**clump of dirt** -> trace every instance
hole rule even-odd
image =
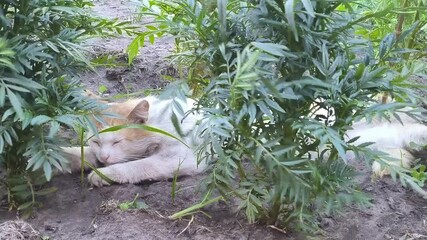
[[[11,221],[7,221],[0,224],[0,240],[25,240],[23,239],[32,240],[36,240],[41,238],[41,234],[37,231],[28,223],[20,220],[14,220],[16,221],[9,220]]]

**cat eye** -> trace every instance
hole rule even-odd
[[[118,140],[112,143],[114,144],[111,145],[114,145],[119,143],[123,140]]]
[[[99,146],[100,145],[98,141],[94,140],[92,142],[97,145]]]

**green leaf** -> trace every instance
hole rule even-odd
[[[153,34],[149,34],[151,35],[148,35],[148,37],[150,44],[154,44],[155,40],[155,36]]]
[[[251,43],[252,45],[261,50],[275,56],[283,57],[285,56],[285,52],[287,49],[287,47],[279,44],[271,43],[252,42]]]
[[[100,85],[98,88],[98,92],[102,94],[103,93],[107,91],[109,89],[104,85]]]
[[[19,85],[30,90],[37,90],[44,89],[46,88],[42,85],[31,79],[22,76],[18,76],[14,78],[6,77],[1,78],[4,80],[15,85]]]
[[[381,58],[381,59],[385,57],[387,52],[391,49],[392,46],[395,42],[396,38],[394,33],[389,33],[381,42],[379,48],[379,58]]]
[[[23,112],[21,103],[17,96],[11,90],[7,88],[6,91],[10,102],[15,111],[21,119],[23,116]]]
[[[36,195],[40,196],[44,196],[52,193],[57,191],[57,188],[55,187],[49,187],[51,188],[47,188],[40,190],[36,191],[35,194]]]
[[[52,176],[52,167],[48,161],[45,161],[43,164],[43,170],[47,181],[51,181],[50,180]]]
[[[21,87],[13,85],[7,85],[7,88],[12,89],[16,91],[23,92],[27,93],[30,92],[28,89]]]
[[[76,121],[76,117],[72,115],[68,114],[69,115],[61,115],[55,118],[55,120],[59,122],[69,126],[72,127],[75,125]]]
[[[5,145],[4,140],[0,135],[0,154],[1,154],[5,153],[3,152],[4,150],[4,143]]]
[[[312,173],[312,170],[291,170],[292,173],[300,175]]]
[[[280,156],[286,153],[295,149],[297,147],[295,146],[280,146],[280,147],[273,149],[275,150],[270,153],[275,156]]]
[[[29,186],[26,184],[20,184],[22,185],[17,185],[11,188],[10,190],[16,192],[26,191],[27,190]]]
[[[5,102],[6,97],[5,88],[3,84],[0,87],[0,107],[3,107]]]
[[[45,152],[41,151],[40,151],[35,154],[36,155],[39,157],[35,158],[34,159],[34,164],[32,170],[35,171],[39,169],[43,166],[46,161],[46,157]],[[32,159],[31,157],[29,162],[29,164]],[[37,154],[41,153],[40,154],[40,155]],[[27,168],[29,166],[28,164]]]
[[[52,120],[53,119],[48,116],[44,115],[40,115],[35,117],[31,120],[31,125],[40,125]]]
[[[303,159],[299,160],[285,161],[281,162],[282,165],[290,167],[293,166],[300,165],[301,163],[305,163],[309,160],[305,159]]]
[[[144,46],[145,35],[144,34],[140,34],[142,35],[139,35],[135,38],[133,40],[128,46],[127,50],[126,50],[128,54],[128,63],[131,64],[135,58],[139,53],[140,48]]]
[[[157,27],[149,25],[146,25],[145,27],[150,30],[155,31],[159,30],[158,29]]]
[[[12,147],[13,143],[12,139],[10,135],[7,131],[4,131],[3,134],[3,139],[7,142],[10,147],[11,145]]]
[[[301,0],[301,1],[309,16],[314,18],[315,16],[315,15],[312,4],[311,5],[311,0]]]
[[[228,130],[224,129],[220,127],[212,126],[211,128],[212,132],[216,133],[218,135],[226,138],[230,138],[231,136],[231,135]]]
[[[136,201],[134,205],[135,205],[135,209],[140,209],[144,210],[149,209],[149,205],[147,205],[144,201],[140,200],[141,201]]]
[[[129,209],[130,209],[131,206],[130,203],[126,202],[127,203],[123,203],[119,204],[119,209],[123,211],[125,211]]]
[[[285,15],[289,26],[294,34],[294,37],[297,42],[299,39],[295,21],[294,2],[294,0],[286,0],[285,5]]]
[[[24,210],[30,207],[35,203],[31,201],[29,202],[27,202],[18,206],[17,210],[19,211]]]
[[[217,0],[218,19],[219,27],[220,39],[221,37],[222,42],[226,42],[227,22],[227,5],[228,1],[226,0]]]
[[[274,101],[269,98],[265,98],[265,101],[269,107],[270,106],[272,108],[273,108],[278,111],[283,113],[287,113],[286,112],[278,103]]]

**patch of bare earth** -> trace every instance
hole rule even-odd
[[[346,239],[363,240],[368,239],[372,240],[393,239],[405,240],[420,239],[427,239],[427,200],[409,188],[404,188],[399,182],[395,182],[388,176],[379,180],[373,181],[370,176],[371,172],[367,170],[363,163],[362,162],[352,163],[360,173],[357,179],[361,190],[366,193],[372,198],[372,206],[366,209],[359,209],[350,207],[346,208],[341,216],[325,217],[322,220],[322,226],[326,233],[328,239]]]
[[[171,220],[167,217],[183,208],[196,203],[200,199],[197,190],[198,177],[184,178],[178,183],[178,190],[174,201],[172,201],[171,190],[171,182],[165,181],[150,183],[146,182],[139,185],[116,185],[108,187],[93,189],[80,186],[79,175],[65,175],[56,178],[51,184],[59,188],[57,192],[42,200],[44,205],[32,218],[27,220],[30,223],[44,235],[56,239],[148,239],[264,239],[279,239],[283,237],[282,233],[270,230],[262,226],[246,224],[244,219],[231,211],[229,207],[222,203],[215,204],[203,210],[204,212],[178,220]],[[120,210],[117,206],[121,203],[132,201],[138,193],[137,201],[142,201],[149,207],[143,210]]]
[[[132,42],[132,37],[124,36],[114,38],[109,38],[95,39],[88,41],[88,45],[92,53],[94,58],[107,57],[116,61],[119,65],[113,67],[103,66],[97,67],[95,72],[89,71],[81,73],[81,78],[85,86],[94,92],[99,92],[100,87],[106,89],[103,94],[109,96],[115,96],[119,94],[127,94],[133,96],[137,96],[146,94],[145,90],[149,89],[154,90],[164,88],[168,83],[168,79],[174,79],[178,77],[176,68],[164,59],[168,56],[174,47],[173,37],[164,37],[155,39],[156,44],[152,45],[147,41],[144,47],[140,49],[140,53],[129,66],[126,52],[127,46]],[[105,17],[118,18],[122,20],[131,21],[137,26],[153,20],[149,18],[138,18],[136,15],[137,8],[136,1],[131,2],[127,1],[97,0],[94,9],[97,14]]]
[[[234,212],[235,206],[229,206],[222,202],[211,205],[194,215],[178,220],[170,220],[168,216],[200,201],[197,184],[203,176],[189,177],[180,179],[177,193],[173,202],[171,193],[172,185],[171,181],[147,182],[136,185],[116,185],[94,189],[80,185],[79,175],[64,175],[55,177],[50,185],[58,187],[58,191],[42,200],[43,205],[27,223],[20,221],[7,221],[16,219],[16,214],[5,209],[6,201],[0,202],[0,239],[33,239],[42,236],[52,239],[148,239],[296,239],[307,239],[289,229],[281,230],[257,224],[248,225],[242,214]],[[372,205],[369,209],[346,208],[341,215],[320,218],[322,230],[314,239],[374,239],[427,239],[427,209],[426,200],[410,190],[404,188],[387,177],[379,181],[372,182],[367,168],[361,163],[355,163],[361,174],[359,178],[360,188],[372,197]],[[164,59],[173,48],[173,39],[166,37],[157,40],[155,45],[146,44],[132,66],[124,65],[120,67],[98,67],[95,72],[82,72],[83,83],[95,93],[102,84],[107,88],[106,94],[134,93],[148,88],[153,89],[163,88],[167,83],[163,76],[178,77],[175,68]],[[121,37],[114,39],[99,39],[90,42],[95,56],[108,55],[114,56],[122,63],[128,62],[124,53],[132,38]],[[95,9],[98,13],[112,18],[117,17],[124,20],[131,19],[136,7],[127,1],[97,0]],[[120,210],[117,205],[133,200],[138,193],[137,201],[142,201],[149,206],[143,210]],[[3,226],[14,231],[15,237],[10,237]],[[417,79],[425,85],[426,79]]]
[[[41,235],[41,234],[32,227],[29,223],[19,220],[9,220],[11,221],[6,221],[0,224],[0,239],[5,239],[22,240],[26,239],[33,240],[40,239]]]

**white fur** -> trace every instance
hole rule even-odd
[[[355,137],[360,137],[354,144],[359,144],[369,142],[373,142],[371,147],[389,154],[389,155],[398,161],[390,161],[384,160],[392,164],[405,168],[409,168],[413,160],[414,160],[411,154],[404,149],[412,143],[423,145],[427,144],[427,126],[409,117],[405,114],[398,113],[403,123],[403,124],[395,119],[390,122],[386,120],[379,121],[379,120],[369,123],[362,121],[353,125],[353,129],[347,132],[347,140],[351,139]],[[389,173],[389,169],[382,169],[380,163],[374,162],[373,167],[372,165],[374,175],[381,176]]]
[[[156,180],[172,178],[179,166],[179,175],[192,175],[202,172],[205,168],[204,162],[198,165],[193,151],[200,143],[200,139],[189,133],[183,140],[193,148],[188,148],[178,141],[170,137],[158,134],[143,138],[137,141],[129,142],[117,132],[99,134],[99,139],[95,138],[89,142],[90,146],[85,148],[85,160],[96,166],[101,162],[106,166],[97,169],[116,183],[135,183],[145,180]],[[405,149],[411,142],[422,145],[427,144],[427,126],[412,119],[403,114],[399,114],[404,124],[395,120],[391,122],[385,121],[376,121],[369,123],[362,121],[353,125],[353,129],[346,133],[346,140],[361,136],[354,144],[359,144],[369,142],[374,142],[372,147],[387,153],[400,161],[390,163],[408,168],[413,159]],[[173,100],[160,100],[155,97],[144,98],[150,105],[148,116],[147,125],[156,127],[174,135],[178,135],[171,121]],[[202,117],[191,113],[181,123],[181,132],[188,133],[195,129],[197,123]],[[80,167],[80,148],[68,148],[63,150],[68,154],[72,170],[77,171]],[[95,173],[91,172],[88,178],[92,184],[98,187],[109,184]],[[388,169],[382,169],[379,163],[375,162],[373,166],[374,174],[381,176],[388,173]],[[184,112],[189,110],[193,107],[194,101],[188,99],[186,103],[181,104]],[[135,99],[132,104],[136,105],[142,99]],[[148,156],[141,158],[144,153]]]
[[[158,180],[172,178],[179,167],[178,175],[194,175],[203,171],[205,167],[204,162],[198,165],[192,148],[187,147],[178,141],[172,138],[161,134],[157,134],[132,142],[126,140],[120,134],[120,132],[111,132],[99,134],[99,139],[95,138],[90,143],[90,147],[86,148],[86,160],[93,164],[101,162],[108,166],[97,168],[101,172],[116,183],[136,183],[145,180]],[[160,100],[155,97],[148,97],[144,98],[150,105],[148,117],[146,124],[161,129],[175,136],[179,136],[171,121],[172,109],[172,100]],[[200,117],[194,114],[190,114],[181,121],[181,128],[182,132],[186,133],[194,129]],[[72,170],[76,170],[80,168],[80,153],[78,149],[74,148],[65,149],[69,156]],[[88,176],[90,183],[98,187],[109,184],[93,171]],[[200,140],[189,133],[183,140],[191,147],[197,147]],[[183,110],[187,111],[192,108],[194,101],[188,99],[186,103],[181,103]],[[137,159],[134,158],[148,151],[149,156]],[[131,103],[136,105],[142,99],[138,99]]]

